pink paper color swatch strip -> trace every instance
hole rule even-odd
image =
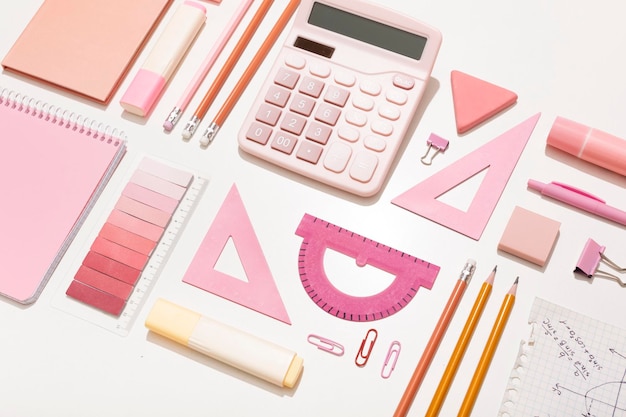
[[[150,159],[144,159],[139,165],[124,189],[115,206],[100,230],[66,292],[68,296],[92,307],[118,317],[122,312],[153,252],[193,179],[192,174]]]

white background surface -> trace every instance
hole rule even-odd
[[[145,120],[123,113],[118,101],[164,25],[160,25],[110,104],[104,107],[2,71],[0,85],[49,102],[125,130],[128,138],[128,155],[38,301],[26,307],[0,300],[0,325],[2,335],[0,416],[206,416],[343,416],[391,416],[467,258],[476,258],[478,268],[414,402],[410,415],[423,416],[482,282],[497,263],[499,269],[492,295],[440,415],[455,416],[503,298],[516,276],[521,277],[516,304],[475,406],[473,416],[496,416],[521,339],[528,335],[527,317],[535,295],[619,326],[623,324],[623,305],[626,289],[609,280],[579,280],[571,273],[588,237],[594,238],[617,263],[626,264],[624,228],[543,198],[525,189],[528,178],[564,181],[595,193],[615,206],[626,208],[625,178],[546,148],[545,139],[557,114],[626,138],[626,107],[624,6],[619,1],[535,0],[513,3],[493,0],[422,2],[387,0],[390,7],[436,26],[443,34],[443,43],[429,86],[391,176],[382,192],[372,199],[358,199],[275,168],[238,152],[236,132],[284,39],[277,43],[209,149],[200,149],[197,136],[187,144],[179,134],[235,42],[231,41],[172,134],[164,134],[161,124],[237,6],[235,0],[226,0],[219,6],[208,3],[208,22],[150,117]],[[96,225],[123,182],[128,168],[144,153],[188,167],[212,180],[128,337],[122,337],[57,309],[52,302],[97,232]],[[297,270],[298,250],[302,239],[294,234],[303,213],[309,213],[442,267],[432,291],[421,289],[411,303],[395,316],[374,322],[356,323],[333,318],[312,303],[302,288]],[[391,204],[389,200],[539,111],[542,115],[480,240],[475,241]],[[293,324],[289,326],[181,282],[182,277],[231,184],[238,187]],[[295,390],[279,389],[147,332],[142,323],[155,298],[160,296],[289,348],[305,359],[305,370]],[[450,71],[460,70],[518,93],[517,105],[462,137],[456,134],[450,84]],[[562,222],[558,241],[545,269],[498,252],[496,245],[516,204]],[[0,56],[4,56],[39,6],[42,0],[24,0],[0,6]],[[287,1],[277,0],[201,127],[202,131]],[[431,131],[451,140],[449,149],[428,168],[419,162]],[[363,336],[372,327],[380,333],[367,367],[358,368],[353,361]],[[305,340],[311,332],[338,341],[346,347],[346,354],[339,358],[317,350]],[[360,273],[354,263],[334,261],[328,268],[330,277],[347,276],[343,284],[353,289]],[[398,340],[403,346],[395,371],[389,379],[379,377],[383,361],[391,341]],[[380,290],[387,277],[371,274],[378,283],[358,284],[359,291]],[[471,184],[458,200],[472,198]],[[180,1],[173,2],[164,24]]]

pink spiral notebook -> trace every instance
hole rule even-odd
[[[2,204],[0,208],[0,263],[2,270],[0,277],[0,294],[23,304],[29,304],[37,299],[98,196],[125,153],[125,140],[117,137],[115,129],[111,135],[107,130],[94,130],[77,122],[74,117],[67,119],[57,115],[67,114],[56,110],[49,113],[44,109],[52,108],[18,94],[10,93],[0,88],[0,125],[3,149],[0,155],[0,189],[2,193]]]

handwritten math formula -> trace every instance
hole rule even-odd
[[[537,298],[534,303],[529,318],[531,337],[520,345],[520,352],[513,368],[498,417],[626,417],[626,331],[541,299]]]
[[[552,339],[558,348],[558,359],[564,359],[571,363],[573,375],[581,377],[586,380],[589,377],[592,370],[602,370],[603,366],[600,364],[596,354],[592,353],[586,344],[582,335],[579,335],[576,329],[572,326],[568,324],[567,320],[561,320],[554,322],[547,316],[542,322],[542,327],[545,335]]]

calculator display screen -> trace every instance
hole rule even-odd
[[[308,23],[375,46],[385,49],[416,60],[420,59],[425,47],[427,38],[357,15],[317,2],[315,2],[309,16]]]

